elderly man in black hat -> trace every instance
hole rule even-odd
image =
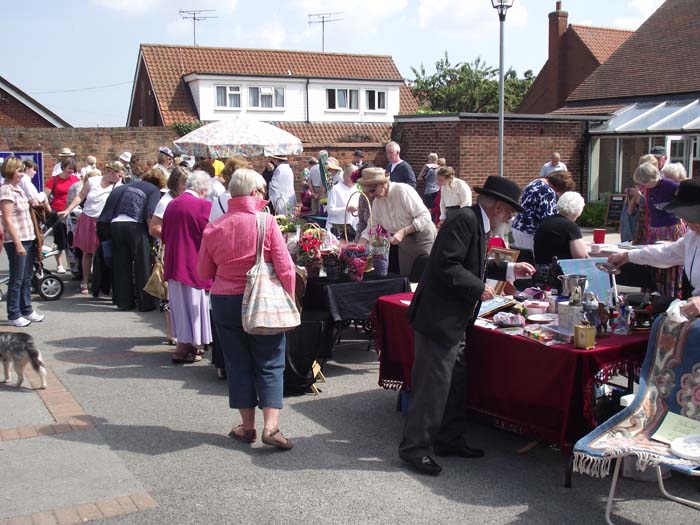
[[[519,203],[520,189],[516,183],[506,178],[489,176],[483,187],[474,189],[479,194],[476,205],[459,209],[447,219],[434,242],[428,263],[409,309],[409,317],[415,333],[415,359],[412,371],[412,397],[405,424],[403,439],[399,447],[399,457],[421,474],[438,475],[442,469],[432,456],[457,456],[471,458],[483,456],[483,451],[469,447],[465,440],[466,370],[464,364],[464,346],[465,332],[473,325],[481,302],[494,297],[494,290],[484,282],[486,278],[505,280],[530,277],[536,271],[529,263],[486,262],[489,233],[508,222],[517,211],[522,211]]]
[[[698,254],[700,250],[700,179],[688,179],[681,182],[674,200],[658,206],[683,220],[687,227],[687,232],[679,239],[674,242],[648,246],[644,248],[616,254],[609,256],[608,261],[619,266],[631,262],[635,264],[648,265],[658,268],[669,268],[675,266],[684,266],[685,272],[693,289],[692,296],[680,311],[689,317],[700,317],[700,258]]]

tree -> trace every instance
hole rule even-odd
[[[434,74],[428,76],[422,63],[419,70],[412,68],[414,76],[412,90],[423,110],[438,112],[459,112],[492,113],[498,112],[498,68],[490,67],[478,57],[472,63],[460,63],[452,65],[449,60],[447,52],[444,57],[435,63],[436,70]],[[518,78],[517,73],[511,67],[504,75],[504,103],[505,111],[510,112],[517,108],[535,78],[531,70],[526,71],[522,79]]]

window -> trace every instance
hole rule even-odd
[[[334,109],[351,110],[359,110],[359,90],[355,89],[326,89],[327,97],[327,109],[336,110]]]
[[[285,89],[281,87],[249,87],[249,108],[275,109],[284,108],[285,104]]]
[[[386,111],[386,91],[366,90],[366,107],[368,111]]]
[[[222,107],[237,108],[241,108],[241,90],[240,86],[216,86],[216,106],[220,108]]]

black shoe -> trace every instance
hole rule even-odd
[[[401,457],[401,459],[419,473],[434,476],[440,475],[442,468],[432,457],[426,455],[426,456],[410,458],[408,457]]]
[[[456,456],[466,458],[479,458],[484,456],[484,450],[472,448],[465,443],[461,443],[454,445],[435,443],[433,448],[436,455],[441,457],[448,456]]]
[[[134,305],[127,305],[123,306],[119,305],[116,307],[121,311],[128,311],[133,310],[137,307]]]

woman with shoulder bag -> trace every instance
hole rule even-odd
[[[247,273],[256,264],[258,217],[267,202],[263,199],[267,185],[260,174],[250,169],[239,169],[234,172],[229,186],[230,198],[225,216],[208,225],[204,232],[199,254],[198,268],[202,279],[213,279],[211,290],[212,313],[217,332],[221,337],[229,390],[229,407],[239,410],[243,422],[228,433],[233,438],[246,443],[256,442],[255,406],[262,407],[264,422],[262,442],[286,451],[294,446],[279,430],[279,414],[283,404],[283,378],[286,342],[284,333],[269,335],[252,335],[243,330],[243,298],[247,282]],[[295,269],[282,235],[273,217],[265,213],[264,217],[265,233],[262,253],[264,261],[271,264],[285,291],[293,300],[295,284]]]

